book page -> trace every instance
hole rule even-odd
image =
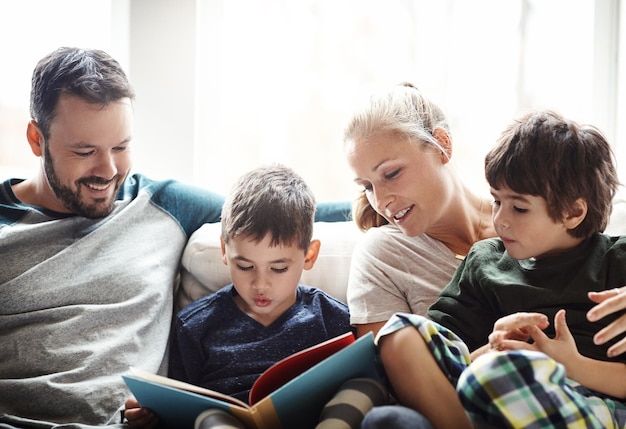
[[[268,421],[267,417],[277,417],[282,428],[314,429],[319,421],[320,414],[324,407],[333,397],[344,382],[351,379],[363,377],[381,380],[373,336],[370,332],[319,362],[274,391],[254,405],[253,409],[262,410],[263,422]],[[276,425],[272,426],[262,425],[267,429],[276,429]]]
[[[155,374],[134,367],[130,367],[129,375],[148,381],[183,390],[201,395],[218,399],[225,402],[245,408],[249,408],[248,404],[242,401],[228,395],[188,383]]]
[[[291,355],[279,361],[262,373],[252,386],[249,397],[249,402],[252,406],[291,380],[328,357],[332,355],[355,341],[355,337],[350,331],[344,334],[313,346]]]

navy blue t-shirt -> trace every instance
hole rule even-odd
[[[199,299],[181,310],[176,318],[171,347],[169,371],[170,377],[227,394],[248,403],[249,392],[255,380],[274,363],[294,353],[350,331],[348,306],[319,289],[301,285],[298,286],[296,302],[272,324],[266,327],[241,311],[234,301],[236,291],[232,284],[215,293]]]

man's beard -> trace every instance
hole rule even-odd
[[[112,181],[95,176],[83,178],[76,181],[76,191],[61,183],[56,173],[48,146],[46,145],[44,151],[45,151],[44,168],[48,182],[51,188],[64,207],[73,213],[84,217],[93,219],[106,217],[112,212],[115,206],[115,197],[105,205],[91,204],[84,203],[81,199],[81,184],[87,185],[86,183],[104,185]],[[121,176],[117,175],[111,180],[116,182],[114,195],[116,195],[120,185],[118,181]],[[100,202],[105,203],[104,198]]]

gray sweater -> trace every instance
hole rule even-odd
[[[12,422],[11,416],[61,423],[77,422],[85,424],[100,425],[119,418],[115,413],[129,395],[121,376],[132,365],[151,372],[165,372],[167,342],[171,324],[174,288],[181,255],[189,235],[202,224],[219,220],[223,198],[207,191],[173,182],[152,182],[139,174],[129,178],[120,191],[114,212],[101,220],[56,213],[20,203],[9,185],[20,180],[8,180],[0,186],[0,422]]]

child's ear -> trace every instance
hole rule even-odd
[[[225,249],[225,244],[221,235],[220,237],[220,245],[223,264],[228,266],[227,261]]]
[[[306,253],[305,258],[304,269],[309,270],[313,267],[319,255],[321,243],[319,239],[312,240]]]
[[[582,198],[578,198],[572,206],[568,213],[565,214],[564,221],[564,226],[570,230],[575,228],[585,219],[588,209],[586,200]]]

